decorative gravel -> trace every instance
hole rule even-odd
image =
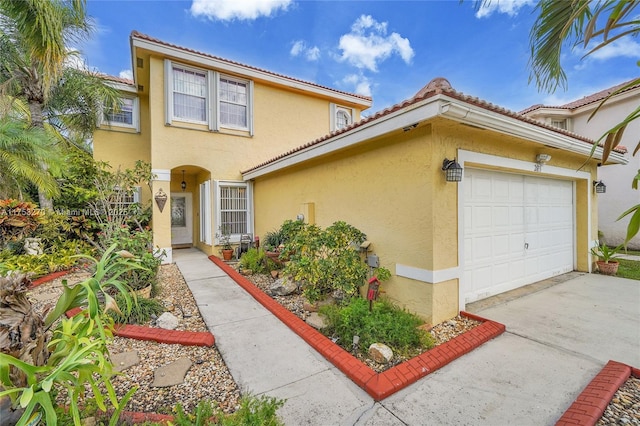
[[[609,425],[640,425],[640,378],[636,378],[631,376],[619,389],[615,394],[600,420],[597,423],[598,426]]]
[[[269,275],[261,274],[249,274],[246,278],[284,307],[300,318],[304,320],[311,314],[304,309],[305,299],[300,293],[296,293],[286,296],[270,295],[270,287],[276,280]],[[433,327],[430,332],[433,337],[436,346],[448,341],[466,332],[480,324],[480,322],[466,317],[458,316]],[[355,356],[361,361],[377,372],[382,372],[411,358],[425,351],[417,351],[403,355],[395,353],[392,361],[386,364],[379,364],[358,351]]]
[[[133,386],[139,387],[126,406],[126,410],[170,414],[173,407],[179,402],[187,411],[193,409],[200,400],[205,399],[216,402],[225,413],[232,413],[239,407],[240,391],[219,352],[215,347],[203,347],[162,344],[154,342],[115,337],[109,345],[110,353],[114,354],[129,351],[137,351],[140,363],[126,370],[119,376],[111,378],[117,393],[120,398]],[[209,331],[201,317],[195,301],[178,268],[175,264],[161,266],[159,273],[160,291],[157,297],[180,320],[177,330],[198,331]],[[62,280],[67,279],[69,283],[76,283],[90,275],[85,271],[79,271],[36,287],[29,292],[35,310],[41,313],[53,305],[62,292]],[[183,384],[167,387],[151,387],[154,370],[180,358],[189,358],[193,364],[187,373]]]

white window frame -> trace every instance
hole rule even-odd
[[[170,126],[173,121],[207,125],[209,131],[218,131],[222,128],[234,130],[248,131],[250,135],[253,135],[253,100],[254,84],[252,80],[245,79],[217,72],[217,71],[194,67],[166,59],[165,63],[165,123]],[[173,105],[174,98],[173,81],[173,68],[184,69],[206,74],[206,92],[205,109],[206,107],[205,121],[193,120],[174,116]],[[222,124],[220,118],[220,99],[219,90],[221,78],[246,85],[246,118],[247,126],[236,126],[228,124]]]
[[[200,242],[208,245],[212,245],[211,218],[211,180],[207,180],[199,185],[200,197],[199,203],[200,217]]]
[[[216,180],[215,183],[215,201],[216,223],[219,228],[222,224],[221,193],[220,189],[223,187],[232,187],[245,188],[247,200],[247,210],[246,223],[247,227],[246,232],[234,234],[231,234],[230,242],[235,243],[239,243],[242,234],[253,234],[253,187],[251,182],[238,181]],[[219,232],[216,232],[215,244],[218,245],[220,244]]]
[[[109,113],[107,108],[103,108],[103,111],[101,115],[101,124],[105,124],[111,127],[120,127],[134,129],[138,132],[140,131],[139,116],[140,115],[139,98],[136,96],[120,95],[122,99],[133,100],[132,111],[132,124],[109,120]]]
[[[343,129],[337,127],[338,121],[338,114],[341,112],[346,113],[349,118],[349,122],[346,127],[353,124],[354,120],[355,112],[353,108],[350,108],[331,103],[330,108],[330,131],[337,131]]]

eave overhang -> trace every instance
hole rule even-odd
[[[241,172],[245,181],[250,180],[303,163],[314,158],[333,153],[367,142],[371,139],[404,129],[440,117],[464,124],[527,140],[541,145],[565,150],[586,157],[590,156],[593,145],[585,141],[554,130],[486,109],[443,94],[438,94],[368,122],[366,121],[349,130],[317,143],[312,143],[247,171]],[[607,163],[618,164],[626,164],[628,160],[623,153],[612,151]],[[602,159],[602,147],[597,147],[593,155],[594,160]]]

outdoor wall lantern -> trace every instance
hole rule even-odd
[[[155,193],[154,199],[158,207],[161,214],[163,210],[168,198],[167,194],[165,194],[161,187],[156,194]]]
[[[182,170],[183,178],[181,184],[181,188],[183,192],[186,190],[187,184],[185,180],[185,170]]]
[[[538,154],[536,157],[536,164],[534,170],[534,171],[539,172],[542,170],[543,165],[545,165],[551,159],[551,155],[547,154]]]
[[[606,185],[600,180],[598,181],[593,181],[593,185],[596,193],[606,193]]]
[[[463,168],[459,165],[454,156],[454,160],[450,160],[446,158],[444,159],[442,169],[445,173],[447,183],[448,182],[459,182],[462,180]]]

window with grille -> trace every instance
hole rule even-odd
[[[206,105],[207,99],[207,78],[205,72],[181,67],[174,65],[172,69],[173,79],[173,116],[176,118],[199,122],[207,122],[207,117]]]
[[[551,124],[554,127],[565,130],[568,130],[567,120],[565,119],[552,119]]]
[[[221,227],[227,230],[232,234],[242,234],[248,232],[247,219],[248,208],[247,192],[247,188],[243,186],[230,186],[220,185],[219,189],[220,205]]]
[[[219,83],[219,100],[220,124],[225,125],[242,128],[247,128],[247,103],[248,99],[247,92],[247,83],[235,80],[225,77],[221,77]]]
[[[341,129],[346,127],[351,124],[351,120],[350,116],[346,111],[342,110],[338,110],[337,114],[336,115],[336,129]]]
[[[340,130],[347,127],[353,123],[354,110],[350,108],[331,103],[330,106],[330,127],[332,131]]]

